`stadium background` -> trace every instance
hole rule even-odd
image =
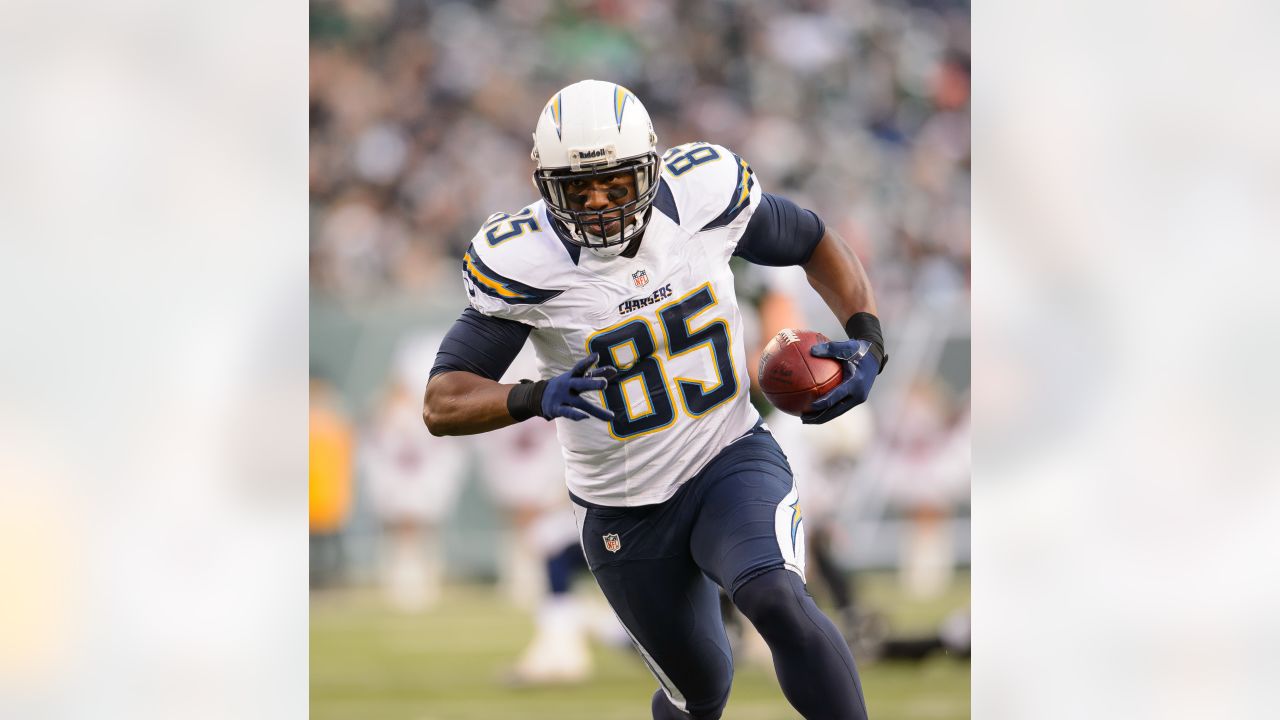
[[[571,717],[566,702],[587,717],[639,717],[650,685],[643,668],[620,653],[602,653],[596,680],[583,687],[508,694],[493,678],[527,638],[530,620],[494,591],[504,551],[502,519],[471,463],[443,530],[447,589],[442,603],[418,616],[389,612],[375,594],[379,528],[356,457],[386,386],[409,347],[444,330],[464,304],[457,260],[476,229],[491,212],[516,210],[537,198],[530,181],[529,136],[537,112],[559,86],[587,77],[616,81],[638,94],[653,116],[661,148],[699,139],[728,145],[749,160],[765,187],[815,210],[855,247],[872,278],[894,359],[868,406],[877,428],[838,511],[844,532],[837,556],[858,578],[865,601],[884,612],[898,632],[922,634],[968,604],[968,476],[943,478],[922,459],[932,447],[967,445],[969,370],[969,3],[869,1],[706,3],[519,0],[445,3],[397,0],[311,2],[311,347],[313,376],[331,381],[354,447],[334,482],[347,484],[321,522],[340,548],[338,564],[312,602],[312,711],[314,717]],[[864,665],[867,695],[875,717],[968,717],[968,668],[951,657],[921,663]],[[731,717],[791,717],[766,669],[745,665],[735,683]],[[924,592],[910,582],[923,536],[949,565]],[[835,320],[821,311],[805,313],[809,326],[836,335]]]

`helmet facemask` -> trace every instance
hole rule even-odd
[[[583,166],[576,170],[571,167],[538,169],[534,171],[533,179],[551,214],[567,226],[571,242],[592,250],[621,247],[635,238],[647,222],[648,215],[659,186],[660,159],[655,151],[626,160]],[[626,171],[631,172],[635,182],[636,198],[622,205],[601,210],[575,209],[571,207],[567,190],[568,183],[580,180],[589,182],[594,178],[611,176]],[[619,228],[612,236],[604,231],[613,221],[620,221]]]

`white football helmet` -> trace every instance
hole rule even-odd
[[[660,158],[656,150],[656,137],[649,114],[639,99],[627,89],[613,83],[594,80],[584,80],[565,87],[550,99],[540,116],[533,136],[534,144],[531,156],[536,165],[533,179],[551,214],[566,225],[572,242],[604,255],[617,255],[643,229],[659,185]],[[571,209],[566,188],[566,182],[613,174],[629,170],[634,174],[637,198],[617,208],[601,211]],[[621,215],[620,229],[610,236],[605,231],[620,209]]]

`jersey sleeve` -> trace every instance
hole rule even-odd
[[[430,378],[448,371],[466,371],[495,381],[502,377],[523,347],[531,329],[527,324],[482,314],[470,307],[464,310],[441,342],[433,365],[430,371]]]
[[[732,255],[763,195],[761,184],[747,161],[729,148],[704,142],[698,142],[670,148],[663,158],[663,178],[670,188],[681,227],[705,242],[715,244],[725,259]]]
[[[531,243],[509,242],[493,229],[505,227],[491,220],[473,239],[462,258],[462,276],[470,307],[483,315],[519,322],[536,328],[548,326],[547,316],[542,306],[562,294],[564,290],[554,287],[558,283],[547,271],[545,261],[539,257],[536,247],[530,247]]]
[[[761,202],[738,241],[734,254],[758,265],[773,266],[803,265],[807,263],[825,234],[825,225],[816,213],[800,207],[786,198],[765,193]]]

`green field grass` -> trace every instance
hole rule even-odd
[[[313,596],[311,611],[311,718],[324,720],[647,720],[649,697],[657,685],[638,658],[629,650],[595,647],[596,675],[586,684],[559,688],[508,689],[499,680],[531,635],[531,617],[505,603],[491,588],[483,586],[450,586],[441,605],[424,615],[400,615],[380,608],[377,596],[366,592],[330,592]],[[957,720],[969,717],[969,663],[942,656],[917,664],[889,663],[863,664],[860,669],[871,717],[877,720]],[[875,576],[859,581],[865,603],[888,614],[896,630],[908,631],[930,629],[950,608],[968,605],[968,580],[962,577],[946,596],[922,603],[901,600],[889,576]],[[783,698],[770,668],[739,660],[730,700],[724,716],[727,720],[781,720],[798,717]]]

